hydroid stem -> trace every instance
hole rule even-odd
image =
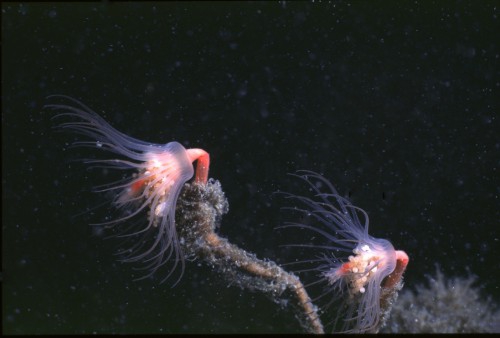
[[[193,256],[205,262],[212,267],[231,285],[237,284],[240,288],[256,292],[262,292],[274,302],[284,307],[290,306],[304,330],[310,333],[325,333],[315,307],[298,277],[284,270],[273,261],[258,259],[255,254],[246,251],[231,243],[226,239],[219,236],[215,231],[223,214],[228,212],[228,204],[220,185],[218,181],[209,180],[207,184],[191,183],[185,184],[177,203],[176,224],[183,250],[186,256]]]

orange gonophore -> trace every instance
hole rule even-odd
[[[110,226],[126,223],[131,225],[117,236],[127,238],[132,245],[122,250],[123,261],[132,262],[141,262],[149,272],[145,277],[150,276],[162,266],[170,264],[167,275],[163,280],[167,279],[180,264],[181,270],[179,280],[184,270],[184,257],[182,253],[175,225],[175,212],[177,199],[184,184],[194,176],[193,162],[197,160],[195,183],[207,184],[209,167],[209,154],[201,149],[186,149],[176,141],[165,144],[155,144],[139,140],[126,135],[115,129],[96,113],[80,102],[68,96],[51,96],[65,99],[76,103],[76,107],[64,104],[50,104],[45,107],[60,112],[56,117],[72,118],[72,121],[59,124],[60,128],[70,130],[89,137],[92,141],[79,141],[72,144],[76,146],[89,147],[113,153],[116,158],[97,159],[83,161],[91,164],[95,167],[116,169],[122,171],[130,171],[128,177],[100,187],[96,191],[114,192],[114,198],[111,204],[122,213],[118,218],[97,225]]]

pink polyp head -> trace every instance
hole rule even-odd
[[[183,186],[194,174],[193,161],[198,161],[196,181],[200,183],[206,183],[208,176],[209,154],[200,149],[186,149],[179,143],[156,144],[142,141],[131,137],[115,129],[97,114],[77,100],[64,96],[56,97],[72,101],[77,107],[64,104],[50,104],[45,107],[60,112],[56,117],[72,119],[59,125],[60,128],[73,131],[86,136],[89,140],[74,142],[75,146],[94,148],[97,154],[114,155],[111,158],[84,160],[96,167],[117,170],[123,179],[100,187],[96,191],[114,193],[112,205],[120,212],[120,216],[109,221],[97,224],[104,226],[118,226],[118,236],[128,240],[129,247],[122,250],[124,261],[143,263],[147,272],[146,277],[151,275],[163,266],[168,266],[166,280],[180,264],[181,268],[180,279],[184,266],[184,259],[177,236],[175,225],[175,211],[177,199]]]
[[[295,223],[289,223],[285,226],[308,230],[316,235],[316,239],[322,239],[321,244],[300,244],[294,245],[312,249],[318,251],[311,260],[302,262],[312,264],[325,289],[321,297],[330,295],[330,299],[327,303],[325,310],[329,307],[337,306],[337,314],[332,322],[335,329],[345,332],[370,332],[378,323],[380,319],[380,310],[381,290],[385,280],[396,269],[397,255],[392,245],[389,241],[372,237],[368,233],[369,220],[365,211],[351,204],[349,200],[339,195],[331,183],[319,174],[308,171],[300,171],[298,176],[307,182],[313,192],[313,197],[298,196],[287,193],[288,198],[298,201],[300,206],[286,209],[298,212],[309,220],[307,224]]]

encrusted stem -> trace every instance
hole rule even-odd
[[[247,252],[219,236],[215,231],[223,214],[228,212],[228,204],[220,185],[218,181],[209,180],[207,184],[194,183],[185,185],[177,203],[177,213],[176,222],[184,252],[188,256],[194,256],[213,267],[231,284],[235,284],[244,289],[263,293],[276,303],[281,304],[289,304],[304,330],[310,333],[324,333],[323,327],[316,310],[298,277],[284,270],[273,261],[263,260],[258,259],[255,254]]]

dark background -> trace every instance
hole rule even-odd
[[[130,265],[116,263],[114,243],[93,232],[88,223],[96,220],[87,211],[103,200],[89,191],[99,173],[90,172],[82,164],[70,162],[79,152],[65,149],[74,136],[53,132],[52,113],[42,110],[49,94],[65,94],[81,100],[105,117],[116,128],[136,138],[158,143],[176,140],[188,147],[201,147],[211,154],[210,176],[220,180],[230,204],[230,212],[223,220],[220,234],[262,258],[287,262],[291,251],[279,246],[288,242],[284,231],[272,230],[285,219],[279,209],[287,203],[272,193],[281,190],[303,193],[303,183],[286,174],[302,168],[321,172],[370,215],[372,236],[387,238],[412,258],[406,276],[406,288],[421,282],[439,266],[448,275],[477,274],[484,293],[498,302],[500,272],[498,221],[500,217],[499,150],[498,1],[401,1],[377,3],[355,1],[331,3],[88,3],[82,4],[2,3],[2,252],[3,332],[8,333],[95,333],[224,332],[301,332],[293,317],[262,296],[229,287],[207,268],[190,262],[182,282],[174,288],[151,281],[132,282],[134,271]]]

